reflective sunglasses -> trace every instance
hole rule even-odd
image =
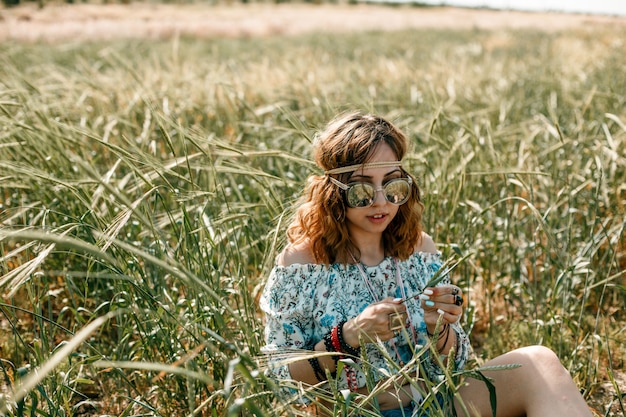
[[[330,181],[345,191],[345,200],[348,206],[352,208],[362,208],[371,206],[374,202],[377,191],[382,191],[387,201],[396,205],[402,205],[409,199],[412,183],[411,177],[405,178],[399,178],[390,180],[381,187],[375,188],[371,183],[363,182],[357,182],[345,184],[329,176]]]

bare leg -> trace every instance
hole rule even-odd
[[[496,389],[498,417],[541,417],[556,416],[579,417],[592,417],[592,414],[566,369],[562,366],[559,359],[550,349],[540,346],[533,346],[515,350],[487,362],[485,366],[520,364],[520,368],[485,372],[486,376],[492,378]],[[489,392],[484,382],[469,377],[466,384],[458,390],[471,416],[491,417],[492,413],[489,398]],[[460,417],[465,415],[457,403],[457,413]]]

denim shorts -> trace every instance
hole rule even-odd
[[[387,410],[382,410],[380,411],[382,416],[385,417],[412,417],[415,408],[414,403],[412,403],[407,406],[402,408]]]
[[[386,410],[381,410],[380,412],[382,417],[428,417],[430,414],[430,408],[423,409],[412,400],[410,404],[402,408]],[[444,402],[443,397],[439,394],[436,395],[436,400],[439,406],[443,406]]]

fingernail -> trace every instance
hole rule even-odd
[[[439,309],[437,309],[438,314],[442,315],[446,314],[445,313],[443,310]]]
[[[425,300],[425,305],[429,307],[432,307],[436,304],[431,300],[427,300],[426,302]]]
[[[420,294],[419,298],[423,300],[430,300],[430,297],[428,295],[424,294]]]
[[[433,291],[429,289],[425,289],[423,292],[423,294],[430,295],[432,295],[434,292]]]
[[[394,302],[398,302],[402,301],[402,298],[397,298],[393,299]]]

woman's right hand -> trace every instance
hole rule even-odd
[[[366,343],[372,343],[379,339],[385,341],[395,337],[397,331],[405,327],[407,316],[406,306],[403,304],[401,299],[394,299],[390,297],[369,305],[358,315],[344,324],[343,331],[344,340],[353,347],[357,348],[361,339]]]

